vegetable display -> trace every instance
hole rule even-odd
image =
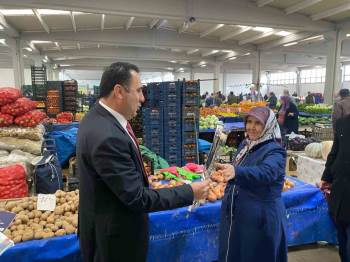
[[[332,106],[324,104],[309,105],[305,104],[301,104],[299,105],[298,106],[298,110],[302,112],[313,114],[331,114],[332,112]]]
[[[34,127],[41,123],[46,117],[47,117],[45,113],[39,110],[34,110],[27,113],[16,118],[15,121],[16,124],[22,127]]]
[[[56,207],[54,211],[41,211],[37,210],[37,197],[30,197],[24,198],[18,201],[8,201],[3,208],[3,210],[13,212],[17,214],[15,219],[12,223],[9,228],[4,231],[4,234],[16,243],[30,240],[50,238],[55,236],[59,236],[76,233],[78,224],[78,214],[79,192],[78,190],[70,192],[59,191],[55,192],[56,198]]]
[[[322,144],[320,143],[311,143],[305,147],[305,151],[306,155],[312,158],[322,158]]]
[[[14,103],[12,103],[5,105],[1,108],[1,113],[8,114],[14,116],[19,116],[24,114],[36,108],[37,103],[27,98],[22,97],[22,98],[17,99]]]
[[[215,129],[219,120],[217,116],[213,115],[209,115],[206,117],[200,117],[199,124],[199,128],[202,129]]]

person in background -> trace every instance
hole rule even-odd
[[[220,92],[220,90],[214,97],[214,106],[219,106],[223,103],[222,96]]]
[[[263,98],[264,98],[264,101],[267,101],[268,99],[268,94],[266,93]]]
[[[291,101],[295,104],[296,104],[295,97],[291,96],[288,89],[284,89],[286,90],[283,90],[283,96],[287,96],[291,98]]]
[[[269,95],[268,100],[267,98],[268,105],[270,109],[276,109],[277,103],[277,98],[275,94],[273,93],[275,92],[270,92]]]
[[[205,102],[205,106],[208,107],[214,106],[214,96],[212,92],[210,96],[206,98]]]
[[[308,94],[305,99],[305,104],[311,105],[315,104],[315,98],[311,93],[309,90]]]
[[[234,103],[235,96],[233,92],[231,91],[228,96],[227,99],[227,101],[229,105]]]
[[[336,224],[339,247],[339,254],[342,262],[350,262],[350,163],[349,159],[350,149],[350,114],[337,120],[334,135],[333,145],[327,159],[320,185],[319,185],[328,200],[329,211]]]
[[[333,130],[335,130],[336,125],[336,121],[341,118],[349,114],[350,114],[350,93],[349,89],[341,89],[339,92],[339,99],[334,103],[333,108],[332,116]]]
[[[286,151],[280,146],[281,134],[274,112],[266,107],[256,107],[250,110],[245,120],[246,137],[239,147],[233,164],[217,164],[217,168],[228,180],[221,208],[221,218],[219,236],[219,262],[233,261],[238,262],[287,262],[286,218],[285,207],[281,196],[285,175]]]
[[[137,140],[128,121],[134,117],[144,101],[139,70],[137,66],[127,63],[113,63],[103,73],[100,86],[100,99],[96,104],[86,115],[80,123],[77,139],[77,170],[80,180],[79,211],[79,234],[80,246],[83,262],[93,262],[127,261],[140,262],[146,261],[149,237],[149,227],[148,212],[171,209],[190,205],[196,199],[203,199],[208,195],[209,189],[208,181],[197,182],[192,184],[162,189],[155,189],[149,188],[148,179]]]
[[[278,123],[280,124],[281,130],[283,135],[292,133],[293,132],[297,135],[299,127],[298,118],[299,112],[296,106],[291,100],[290,96],[282,96],[280,100],[281,105],[278,111]]]

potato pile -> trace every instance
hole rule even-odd
[[[291,181],[287,179],[285,179],[283,187],[282,192],[284,192],[294,187],[294,183]]]
[[[184,182],[180,181],[173,180],[166,177],[162,174],[159,173],[159,174],[152,175],[148,177],[149,183],[151,187],[151,188],[156,189],[165,188],[169,188],[177,186],[180,186],[184,184]],[[158,182],[162,180],[167,180],[168,182],[169,183],[164,183]]]
[[[213,202],[214,202],[223,198],[225,189],[227,184],[227,182],[223,176],[220,172],[213,172],[210,177],[211,183],[210,181],[210,186],[209,193],[207,199],[208,201]]]
[[[42,239],[69,234],[76,233],[78,224],[78,213],[79,191],[77,190],[70,192],[65,192],[60,190],[55,193],[56,197],[56,207],[54,211],[40,211],[36,209],[37,201],[37,197],[29,197],[16,201],[7,202],[4,207],[0,209],[16,213],[17,215],[15,219],[12,223],[9,228],[5,230],[4,234],[16,243],[36,239]]]

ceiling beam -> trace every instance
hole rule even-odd
[[[207,36],[212,33],[216,31],[224,26],[224,24],[218,24],[216,25],[201,33],[200,32],[200,36],[201,38]]]
[[[55,42],[56,47],[61,51],[62,51],[62,49],[61,45],[57,42]]]
[[[220,41],[224,41],[232,38],[248,31],[252,29],[252,27],[243,27],[239,29],[220,38]]]
[[[160,19],[156,18],[155,18],[150,22],[149,27],[151,29],[153,29],[156,25],[157,24],[158,24]]]
[[[218,53],[220,51],[218,50],[211,50],[209,51],[208,51],[204,53],[202,53],[202,57],[210,56]]]
[[[74,13],[71,11],[70,12],[70,17],[73,29],[74,32],[77,32],[77,26],[76,25]]]
[[[164,30],[154,31],[134,28],[134,30],[129,30],[127,31],[123,29],[113,30],[105,30],[102,33],[100,30],[90,31],[78,31],[77,33],[69,32],[52,32],[51,34],[22,32],[21,37],[24,40],[40,40],[64,42],[85,42],[117,45],[122,46],[149,47],[168,48],[191,49],[191,48],[198,49],[219,49],[234,50],[237,52],[247,52],[256,50],[255,46],[251,45],[240,46],[234,42],[227,43],[209,39],[200,39],[198,36],[190,34],[179,34],[174,31]]]
[[[4,33],[9,36],[12,37],[18,37],[19,35],[18,31],[15,29],[10,25],[8,23],[3,15],[3,14],[0,13],[0,24],[4,29]]]
[[[291,34],[287,36],[280,38],[281,39],[271,41],[267,43],[262,44],[258,46],[258,49],[263,50],[267,50],[275,47],[282,46],[289,43],[299,41],[307,38],[313,35],[314,34],[306,32],[302,33]]]
[[[329,17],[340,13],[345,12],[349,10],[350,10],[350,3],[346,3],[346,4],[341,5],[331,9],[326,10],[326,11],[315,14],[311,16],[311,18],[314,22],[315,21]]]
[[[258,0],[257,2],[257,6],[260,7],[262,7],[269,4],[273,2],[275,0]]]
[[[103,32],[105,27],[105,14],[102,14],[101,17],[101,27],[100,25],[101,29],[101,32]]]
[[[304,0],[300,2],[298,2],[298,3],[288,7],[285,10],[286,14],[290,15],[291,14],[299,11],[316,4],[323,1],[324,0]]]
[[[199,22],[218,24],[237,24],[249,26],[262,26],[286,30],[290,30],[323,32],[335,29],[335,24],[324,21],[313,21],[307,16],[296,13],[288,16],[286,16],[284,11],[274,7],[266,6],[260,8],[250,1],[223,1],[201,0],[191,0],[191,15]],[[114,1],[108,0],[91,1],[71,0],[35,0],[31,1],[25,0],[1,0],[1,5],[16,8],[33,8],[52,9],[84,12],[117,15],[154,18],[155,17],[184,21],[188,12],[188,0],[153,0],[149,0],[146,5],[141,1],[119,0],[117,5]],[[142,3],[142,8],[139,7]]]
[[[242,45],[250,43],[255,41],[272,35],[278,31],[275,30],[270,30],[272,31],[265,32],[248,38],[243,40],[239,41],[239,45]]]
[[[117,59],[134,60],[163,61],[193,61],[198,62],[203,60],[199,54],[195,54],[189,55],[185,53],[179,52],[170,52],[166,50],[163,50],[151,48],[120,47],[117,48],[109,47],[99,48],[101,49],[91,48],[83,48],[79,50],[73,49],[69,50],[65,49],[60,52],[56,50],[52,50],[42,51],[42,54],[50,57],[55,60],[64,57],[74,59],[85,57],[105,59]],[[214,63],[214,60],[208,60]]]
[[[37,9],[32,9],[32,10],[39,21],[44,30],[49,34],[50,32],[50,30],[48,26],[40,14]]]
[[[75,45],[77,45],[77,49],[80,50],[81,50],[81,46],[79,42]]]
[[[135,19],[136,18],[132,16],[132,17],[129,18],[125,25],[125,29],[128,30],[130,29],[128,28],[130,28],[132,24]]]
[[[199,51],[199,49],[192,49],[188,51],[187,50],[187,55],[190,55],[195,53]]]

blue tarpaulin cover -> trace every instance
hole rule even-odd
[[[50,138],[55,139],[56,149],[59,161],[61,165],[61,166],[67,163],[71,157],[75,155],[76,147],[76,143],[78,128],[76,127],[71,127],[68,129],[61,130],[57,131],[53,131],[46,134]]]
[[[212,261],[217,260],[218,246],[218,233],[221,201],[213,203],[209,203],[189,213],[187,208],[181,208],[169,211],[155,212],[150,214],[150,240],[148,261],[171,261]],[[295,188],[283,193],[283,199],[287,209],[287,237],[289,246],[301,245],[321,241],[326,241],[330,243],[336,243],[336,235],[334,226],[328,214],[327,204],[321,192],[315,187],[309,184],[304,183],[294,178],[287,178],[295,182]],[[57,261],[68,262],[81,261],[78,241],[76,235],[69,235],[50,239],[30,241],[18,244],[6,251],[0,258],[0,262],[25,262],[29,261],[38,262]]]

